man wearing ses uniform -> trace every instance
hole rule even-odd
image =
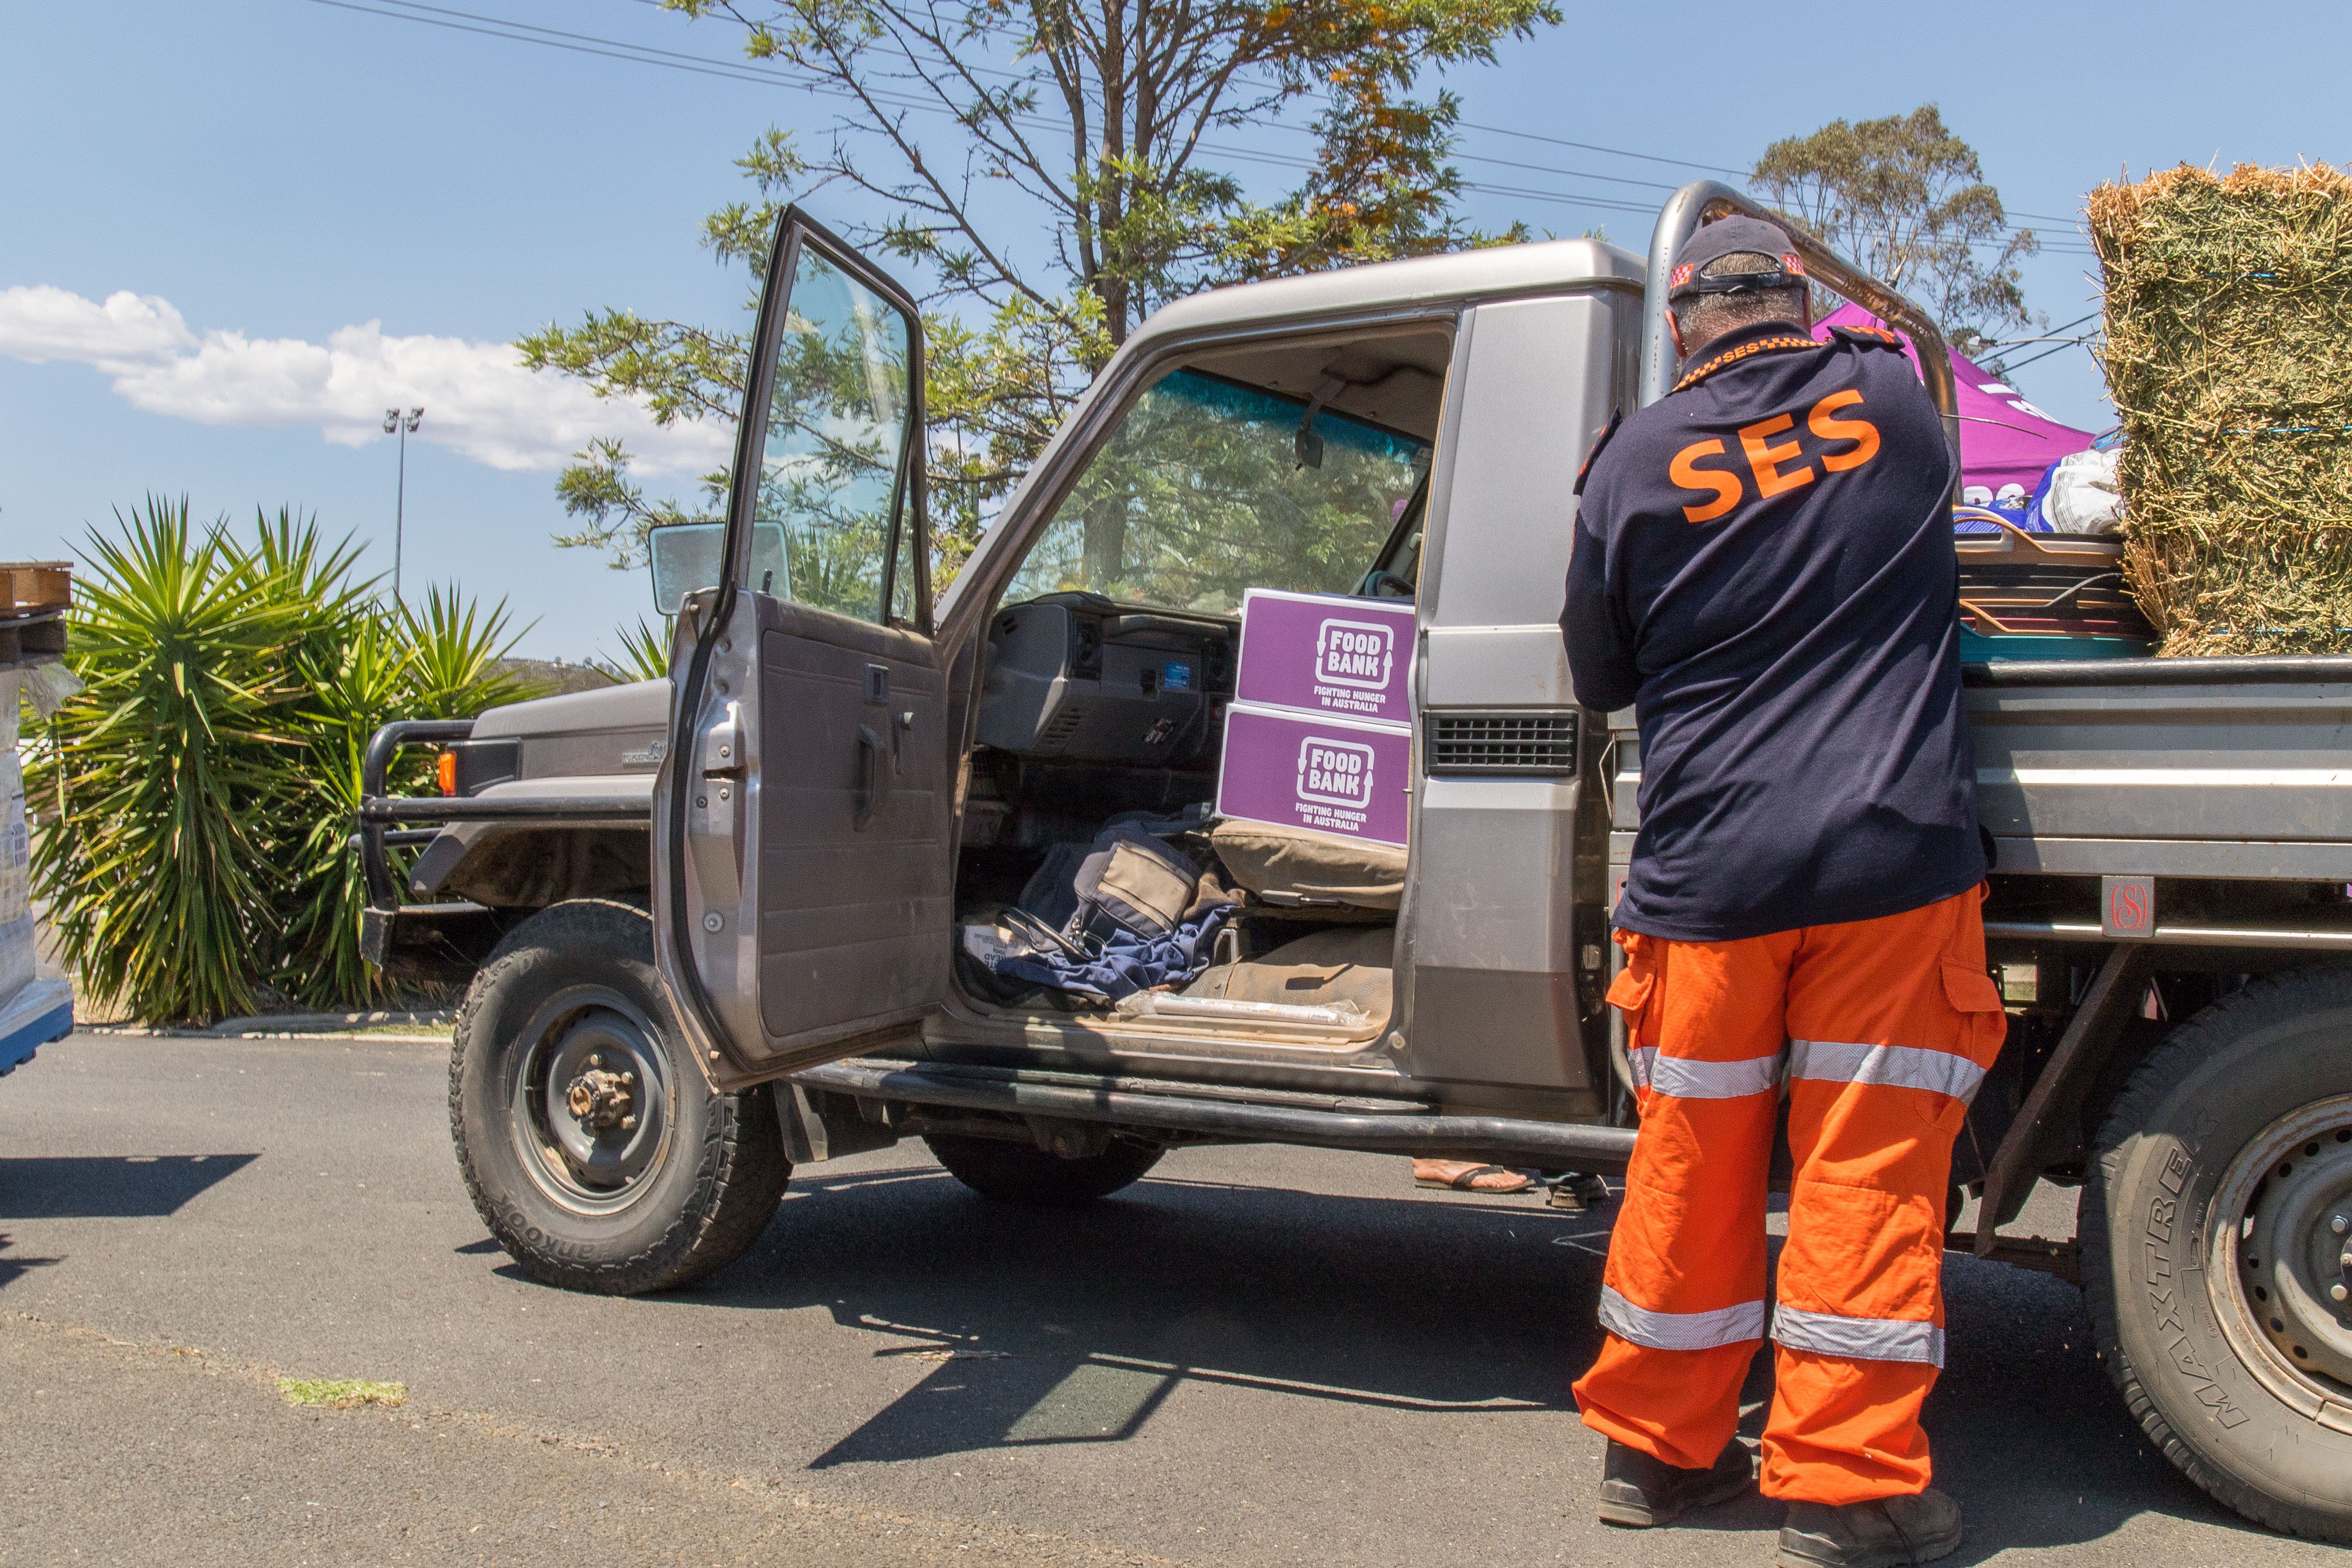
[[[1985,873],[1958,662],[1957,566],[1947,499],[1954,465],[1937,411],[1891,334],[1840,331],[1814,342],[1803,268],[1782,229],[1735,216],[1698,229],[1671,273],[1669,323],[1685,369],[1672,394],[1605,432],[1584,472],[1562,625],[1580,702],[1603,712],[1634,705],[1641,732],[1640,835],[1613,919],[1626,961],[1607,998],[1622,1012],[1642,1122],[1603,1279],[1601,1354],[1575,1388],[1584,1422],[1609,1439],[1599,1517],[1618,1525],[1648,1526],[1746,1489],[1752,1462],[1735,1433],[1740,1384],[1767,1328],[1765,1200],[1776,1116],[1786,1093],[1794,1172],[1771,1324],[1777,1389],[1761,1443],[1761,1489],[1790,1504],[1778,1562],[1844,1567],[1927,1562],[1958,1547],[1959,1512],[1931,1479],[1919,1409],[1944,1358],[1940,1272],[1951,1141],[2006,1032],[2000,994],[1987,974],[1979,907]]]

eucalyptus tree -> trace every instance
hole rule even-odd
[[[1765,199],[1874,275],[1915,299],[1936,317],[1955,347],[1974,354],[2004,328],[2029,323],[2019,262],[2041,248],[2032,230],[2010,228],[1999,191],[1984,179],[1977,151],[1948,130],[1932,103],[1904,114],[1852,123],[1841,119],[1811,133],[1773,142],[1758,161],[1751,179]]]
[[[868,218],[849,235],[909,266],[924,294],[936,545],[942,581],[975,541],[988,507],[1022,473],[1076,395],[1139,322],[1160,304],[1206,287],[1492,242],[1454,211],[1462,179],[1448,162],[1459,109],[1450,91],[1414,93],[1427,71],[1496,59],[1498,46],[1560,20],[1555,0],[663,0],[668,9],[739,28],[744,49],[828,107],[829,122],[796,134],[771,129],[739,163],[758,194],[709,215],[701,243],[757,278],[782,204],[831,190]],[[520,340],[527,363],[583,377],[601,393],[643,397],[658,421],[732,419],[745,352],[739,331],[606,310]],[[648,527],[697,515],[685,504],[646,497],[618,441],[584,447],[558,485],[580,528],[560,542],[606,548],[617,566],[640,562]],[[1289,188],[1262,199],[1242,177],[1249,170],[1280,170]]]

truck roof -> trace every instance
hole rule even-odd
[[[1644,286],[1645,264],[1640,258],[1602,241],[1581,238],[1487,247],[1473,250],[1339,268],[1325,272],[1213,289],[1165,306],[1147,319],[1134,334],[1136,340],[1388,306],[1466,302],[1479,299],[1552,292],[1578,285]]]

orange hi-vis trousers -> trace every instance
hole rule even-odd
[[[1706,1468],[1735,1436],[1740,1385],[1767,1326],[1765,1209],[1769,1163],[1784,1080],[1794,1166],[1774,1313],[1776,1394],[1763,1435],[1762,1490],[1778,1498],[1837,1505],[1922,1490],[1931,1477],[1918,1412],[1943,1361],[1942,1251],[1951,1142],[2006,1033],[2000,994],[1986,971],[1979,889],[1904,914],[1722,942],[1684,942],[1620,931],[1627,960],[1607,999],[1623,1011],[1642,1120],[1603,1278],[1603,1351],[1574,1389],[1587,1426],[1678,1467]]]

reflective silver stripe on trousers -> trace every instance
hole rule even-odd
[[[1779,1055],[1729,1061],[1699,1060],[1661,1054],[1657,1047],[1643,1047],[1628,1053],[1636,1087],[1685,1099],[1730,1099],[1776,1090],[1781,1076],[1781,1058]]]
[[[1772,1338],[1784,1346],[1839,1358],[1921,1363],[1941,1368],[1944,1363],[1945,1330],[1932,1322],[1923,1321],[1855,1318],[1804,1310],[1780,1304],[1773,1312]]]
[[[1647,1090],[1652,1085],[1653,1066],[1658,1054],[1658,1048],[1654,1047],[1631,1048],[1628,1053],[1628,1060],[1634,1088],[1638,1090]]]
[[[1702,1350],[1760,1340],[1764,1334],[1767,1305],[1760,1300],[1709,1311],[1685,1313],[1656,1311],[1637,1306],[1611,1287],[1602,1286],[1598,1316],[1603,1327],[1622,1338],[1650,1348],[1685,1351]]]
[[[1790,1047],[1791,1078],[1815,1080],[1895,1086],[1941,1092],[1967,1101],[1972,1099],[1986,1072],[1965,1057],[1952,1052],[1916,1047],[1825,1041],[1792,1040]]]

